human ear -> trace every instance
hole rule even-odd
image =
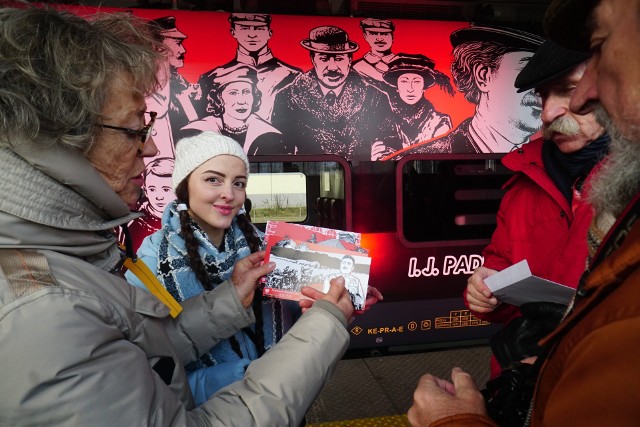
[[[476,82],[478,89],[483,92],[487,92],[489,83],[490,83],[492,75],[492,69],[484,64],[479,64],[473,67],[473,72],[474,78]]]

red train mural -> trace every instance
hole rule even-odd
[[[512,28],[476,25],[465,22],[409,20],[136,9],[127,11],[145,18],[166,49],[167,65],[162,71],[163,86],[147,100],[148,109],[157,113],[153,137],[160,153],[148,160],[145,187],[146,199],[139,207],[145,215],[130,225],[135,245],[158,227],[163,208],[173,199],[170,182],[176,141],[195,130],[212,130],[231,137],[240,143],[252,161],[252,217],[259,226],[272,218],[360,232],[372,258],[370,284],[381,290],[386,299],[358,318],[352,326],[352,349],[372,349],[411,345],[446,345],[486,338],[494,327],[473,317],[464,308],[461,297],[468,275],[482,263],[480,252],[491,236],[501,196],[501,186],[510,177],[499,161],[503,154],[526,142],[540,130],[540,100],[532,90],[518,93],[513,85],[516,76],[543,40],[540,36]],[[77,14],[95,13],[95,8],[72,8]],[[291,219],[277,215],[298,210]],[[288,185],[275,184],[283,175]]]

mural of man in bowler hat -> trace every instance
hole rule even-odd
[[[238,46],[235,58],[228,63],[204,73],[199,80],[199,84],[202,90],[202,96],[198,105],[198,113],[201,118],[207,115],[207,95],[214,84],[214,80],[217,76],[226,74],[226,69],[231,69],[240,64],[249,65],[257,70],[258,78],[258,88],[262,95],[261,103],[257,115],[267,121],[271,119],[274,97],[277,92],[292,82],[294,77],[302,71],[276,58],[269,47],[268,43],[273,34],[271,27],[271,15],[261,13],[231,13],[229,17],[231,35],[237,40]]]
[[[272,124],[281,131],[289,142],[296,144],[298,154],[336,154],[348,159],[375,160],[402,147],[399,131],[392,117],[388,99],[385,95],[374,87],[366,84],[362,77],[352,69],[352,55],[360,47],[348,38],[348,34],[343,29],[333,26],[322,26],[311,30],[308,39],[301,40],[301,45],[309,51],[313,69],[296,77],[293,83],[278,94],[275,101]]]
[[[519,94],[514,86],[515,78],[545,39],[541,37],[527,32],[509,28],[486,26],[472,26],[454,31],[450,36],[454,58],[450,69],[456,86],[469,102],[476,104],[475,114],[465,120],[443,140],[435,142],[440,145],[451,145],[451,151],[455,153],[475,152],[482,153],[501,153],[508,152],[526,142],[541,126],[541,107],[539,98],[532,89]],[[404,153],[422,152],[429,149],[429,143]]]

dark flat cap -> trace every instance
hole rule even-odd
[[[586,23],[594,7],[598,4],[600,0],[553,0],[547,8],[544,19],[544,28],[548,37],[567,48],[582,51],[587,51],[589,46],[589,35],[586,27]]]
[[[513,51],[526,51],[535,52],[539,46],[543,43],[544,38],[538,35],[520,30],[510,28],[494,26],[474,26],[460,29],[451,33],[450,38],[451,43],[454,48],[466,42],[491,42],[501,44],[509,48]]]
[[[232,25],[236,24],[248,26],[269,26],[271,22],[271,17],[269,14],[259,13],[231,13],[228,19],[231,24]]]
[[[151,21],[155,25],[158,32],[162,37],[180,39],[185,39],[188,37],[176,28],[176,18],[172,16],[166,16],[164,17],[158,18]]]
[[[567,49],[550,40],[546,40],[539,48],[518,75],[515,81],[515,87],[521,92],[537,87],[566,73],[589,58],[588,54]]]

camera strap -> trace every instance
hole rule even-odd
[[[150,292],[170,309],[170,314],[174,319],[183,309],[179,303],[167,290],[159,281],[156,276],[143,261],[136,256],[132,249],[131,237],[127,225],[124,223],[121,227],[125,241],[124,248],[126,255],[124,262],[124,266],[140,280]]]

